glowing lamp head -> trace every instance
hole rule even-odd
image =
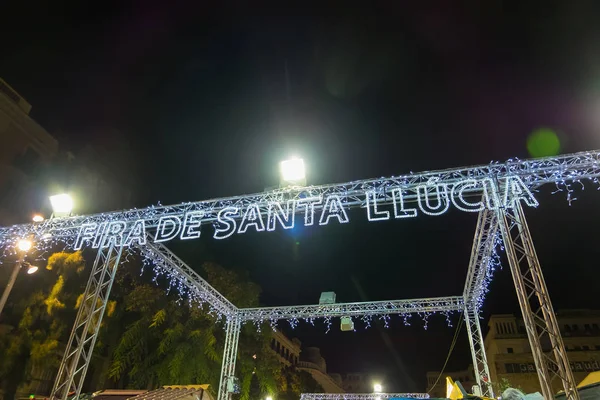
[[[373,387],[374,393],[382,393],[382,385],[378,383],[375,383]]]
[[[298,184],[305,181],[305,168],[303,159],[297,158],[293,158],[281,162],[280,165],[281,180],[287,183]]]
[[[267,396],[265,400],[273,400],[272,396]]]
[[[17,243],[17,249],[22,252],[27,252],[31,249],[33,244],[31,240],[27,239],[19,239]]]
[[[36,266],[30,265],[27,270],[27,274],[31,275],[32,274],[36,273],[38,271],[38,267]]]
[[[70,214],[73,208],[73,200],[71,196],[67,194],[59,194],[50,197],[50,200],[54,214],[58,216],[66,216]]]
[[[32,219],[34,223],[35,222],[40,222],[44,221],[44,217],[41,215],[37,214],[35,215],[34,215]]]

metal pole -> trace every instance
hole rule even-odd
[[[512,275],[537,371],[543,396],[547,399],[554,398],[554,391],[551,384],[552,378],[556,376],[561,380],[567,400],[579,400],[579,395],[569,362],[560,331],[532,239],[520,202],[516,201],[511,208],[499,207],[498,212],[500,226]],[[546,353],[542,347],[542,341],[549,342],[551,348]]]
[[[0,315],[1,315],[4,307],[11,292],[22,264],[22,258],[16,262],[12,272],[9,280],[0,300]]]

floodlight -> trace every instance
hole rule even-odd
[[[373,387],[374,394],[375,393],[382,393],[382,385],[378,383],[375,383]]]
[[[73,200],[71,196],[67,194],[57,194],[59,195],[50,196],[50,201],[52,206],[53,212],[55,216],[68,216],[71,212],[73,208]]]
[[[17,246],[18,250],[22,252],[28,252],[31,248],[33,244],[31,240],[27,239],[20,239],[19,241],[18,239]]]
[[[281,178],[283,182],[290,184],[303,184],[305,181],[305,168],[303,159],[297,158],[294,158],[280,162],[280,168]]]
[[[40,222],[44,221],[44,217],[43,216],[39,214],[35,214],[32,219],[34,223],[35,222]]]
[[[30,265],[27,271],[27,274],[33,274],[38,271],[38,267],[36,266]]]

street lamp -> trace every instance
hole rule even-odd
[[[273,400],[272,396],[268,396],[264,399],[267,400]]]
[[[37,266],[29,265],[28,267],[27,274],[31,275],[37,272],[39,268]]]
[[[16,262],[6,287],[0,299],[0,316],[1,314],[16,280],[19,271],[22,266],[25,265],[24,260],[27,252],[33,247],[33,243],[30,239],[22,238],[17,241],[16,246],[19,254],[19,258]],[[38,268],[33,266],[29,265],[28,274],[32,274],[36,272]]]
[[[373,385],[373,389],[374,393],[382,393],[382,385],[378,383],[376,383]]]
[[[40,222],[44,221],[44,217],[43,216],[39,214],[35,214],[32,218],[33,222]]]
[[[291,159],[283,161],[280,164],[281,186],[305,186],[306,184],[305,168],[303,159],[299,158],[291,158]]]
[[[72,197],[68,194],[57,194],[59,195],[50,196],[50,201],[52,206],[53,212],[53,216],[59,217],[68,216],[71,214],[73,207],[73,201]]]
[[[31,248],[33,244],[31,240],[27,239],[19,239],[17,243],[17,248],[20,252],[25,253],[27,253]]]

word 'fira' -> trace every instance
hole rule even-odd
[[[156,220],[141,219],[131,222],[120,220],[97,223],[86,223],[81,226],[75,245],[75,249],[80,249],[86,244],[90,244],[94,248],[116,246],[145,245],[148,237],[156,243],[164,242],[179,238],[183,240],[200,238],[202,224],[214,223],[214,239],[225,239],[236,233],[240,234],[249,231],[273,231],[279,226],[284,229],[293,229],[298,215],[303,217],[303,226],[326,225],[333,219],[339,223],[346,223],[350,220],[347,211],[348,206],[338,194],[308,197],[280,202],[260,203],[250,204],[242,208],[232,206],[221,208],[216,213],[203,210],[193,210],[174,215],[165,215]],[[452,205],[459,210],[469,212],[478,212],[484,209],[494,210],[500,207],[512,208],[516,202],[523,201],[529,206],[537,207],[538,203],[531,192],[519,177],[502,178],[502,193],[498,193],[496,186],[491,179],[467,179],[451,185],[436,182],[421,185],[411,189],[411,204],[416,202],[415,207],[408,207],[406,199],[408,190],[400,188],[388,188],[385,192],[369,190],[365,191],[362,205],[366,210],[368,221],[376,221],[416,217],[421,212],[427,215],[436,216],[445,213]],[[149,237],[147,232],[151,227],[153,232]]]

